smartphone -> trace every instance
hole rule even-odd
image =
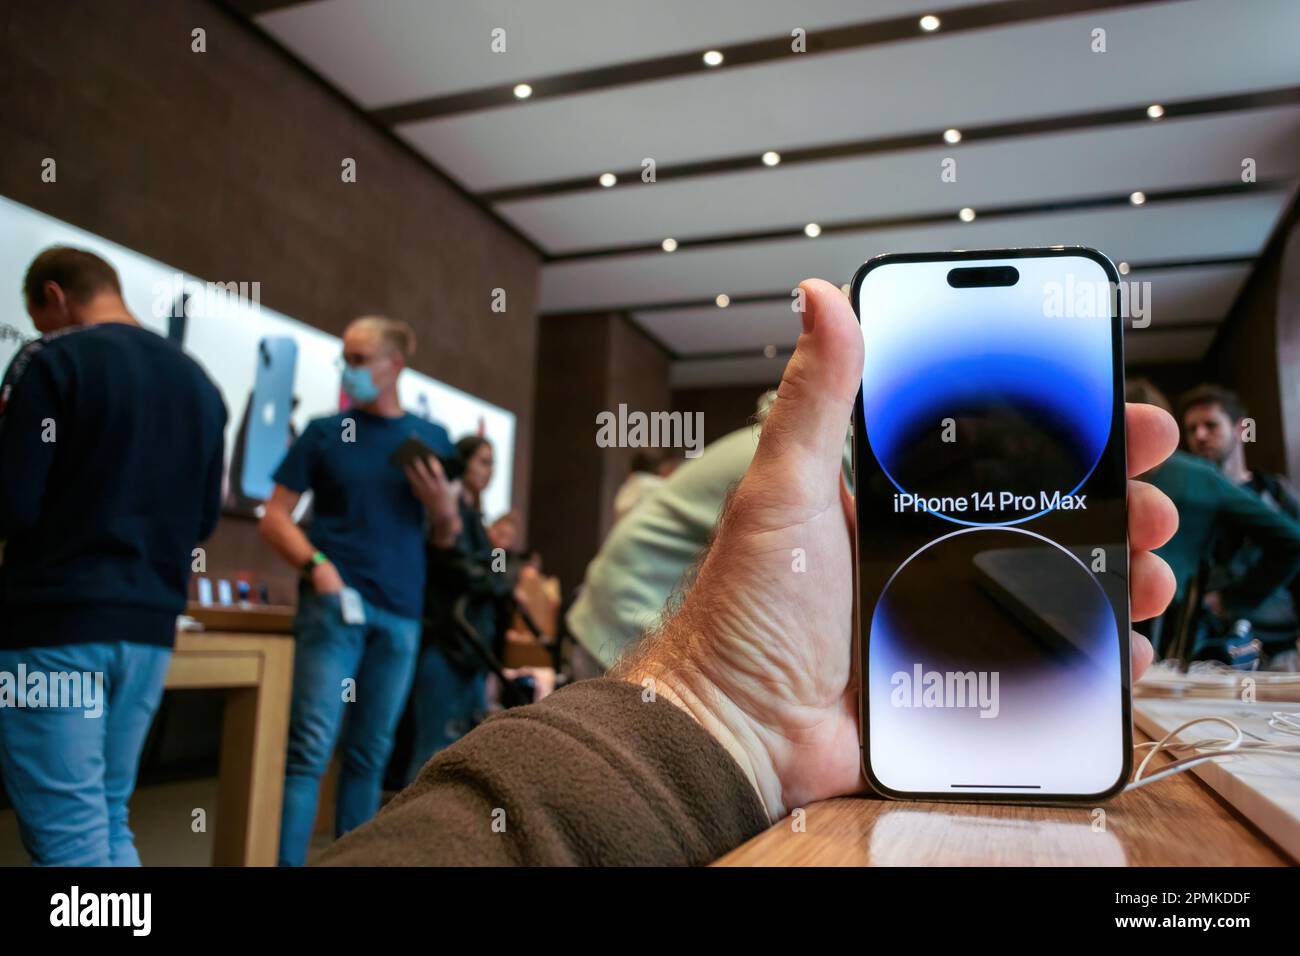
[[[272,475],[286,454],[290,441],[290,417],[292,409],[297,355],[297,341],[289,336],[263,337],[258,344],[254,382],[244,440],[240,486],[245,496],[257,500],[270,498],[274,484]]]
[[[853,425],[857,526],[858,664],[861,669],[860,734],[865,777],[881,795],[902,799],[1059,803],[1098,802],[1122,790],[1131,769],[1127,492],[1122,338],[1116,269],[1105,256],[1087,247],[881,255],[856,272],[849,292],[864,335],[865,360]]]
[[[172,309],[168,316],[168,332],[167,337],[178,345],[184,348],[188,318],[187,312],[190,298],[188,294],[182,293],[174,301]]]
[[[392,454],[389,459],[390,464],[403,469],[415,459],[433,457],[438,459],[442,467],[445,478],[449,481],[456,481],[464,475],[465,463],[458,455],[449,456],[437,454],[431,447],[414,435],[410,435]]]

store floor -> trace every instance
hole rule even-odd
[[[217,788],[216,777],[147,787],[137,790],[132,799],[130,817],[142,863],[147,866],[206,866],[210,864]],[[0,810],[0,866],[26,866],[29,861],[20,839],[16,817],[12,809]],[[206,832],[194,832],[192,825],[195,808],[207,809]],[[327,836],[319,835],[313,839],[313,855],[331,842]]]

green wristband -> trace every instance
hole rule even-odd
[[[328,558],[323,552],[316,550],[305,563],[302,568],[302,574],[306,577],[310,577],[315,568],[320,565],[328,562]]]

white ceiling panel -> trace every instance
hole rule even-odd
[[[665,164],[921,130],[1002,122],[1165,100],[1209,96],[1294,85],[1300,78],[1295,36],[1300,35],[1300,4],[1293,0],[1182,0],[889,44],[864,49],[730,69],[404,124],[397,131],[474,192],[609,169],[637,168],[645,156]],[[1107,53],[1090,52],[1091,30],[1107,29]]]
[[[635,321],[672,351],[684,357],[698,354],[755,352],[773,344],[779,349],[793,348],[802,324],[788,301],[773,301],[733,305],[723,308],[708,306],[633,312]],[[1194,322],[1217,323],[1232,305],[1250,271],[1249,264],[1191,268],[1136,270],[1126,277],[1129,282],[1149,282],[1140,301],[1150,306],[1151,328],[1159,330],[1167,325]]]
[[[1055,201],[1062,198],[1192,187],[1240,180],[1242,159],[1254,158],[1259,180],[1300,178],[1300,105],[935,148],[686,179],[644,183],[502,203],[496,207],[501,214],[551,253],[696,237],[873,218],[883,218],[953,209]],[[940,181],[941,161],[948,156],[956,159],[956,182]]]
[[[563,312],[709,298],[723,292],[733,295],[769,293],[791,288],[804,278],[817,275],[837,283],[846,282],[860,263],[878,253],[1071,244],[1094,246],[1117,261],[1144,262],[1256,256],[1290,197],[1290,191],[1272,190],[1255,194],[998,219],[938,225],[712,247],[668,253],[657,252],[557,262],[542,269],[541,306],[544,312]]]
[[[637,323],[678,354],[755,351],[772,344],[782,348],[792,347],[798,336],[801,326],[800,315],[792,310],[793,298],[789,301],[765,302],[731,305],[724,309],[716,306],[636,312],[632,315]]]
[[[1213,322],[1221,319],[1235,301],[1252,269],[1250,264],[1240,264],[1192,268],[1135,270],[1125,278],[1130,282],[1151,282],[1150,288],[1142,295],[1150,307],[1152,327],[1158,327],[1168,323]]]
[[[1192,262],[1181,267],[1136,269],[1126,279],[1151,283],[1152,326],[1126,336],[1130,364],[1201,360],[1251,272],[1251,263],[1194,264],[1257,257],[1300,182],[1300,105],[1284,105],[949,145],[593,189],[493,204],[493,210],[546,253],[561,255],[662,241],[737,237],[696,248],[575,258],[546,263],[541,273],[541,310],[550,313],[622,308],[675,354],[673,385],[775,384],[785,360],[752,357],[766,347],[792,348],[800,326],[782,291],[815,274],[842,284],[865,258],[884,252],[1083,243],[1130,263]],[[1096,111],[1300,87],[1300,0],[1168,0],[974,30],[924,35],[829,54],[801,55],[521,102],[402,124],[393,130],[471,193],[638,169],[646,156],[665,166],[872,139],[1070,116]],[[901,16],[913,16],[996,0],[821,0],[806,4],[772,0],[316,0],[257,15],[254,22],[366,110],[741,43]],[[1141,191],[1194,190],[1237,183],[1243,159],[1254,159],[1258,185],[1236,195],[999,217],[999,207],[1043,206]],[[942,224],[825,233],[820,237],[747,242],[748,233],[950,213]],[[733,296],[782,294],[769,302],[669,309],[643,308],[665,302],[709,301],[721,291]],[[940,181],[940,161],[957,159],[957,182]],[[491,52],[491,31],[507,30],[507,52]],[[955,211],[967,205],[981,213],[971,225],[957,222]],[[1107,52],[1091,52],[1096,28],[1106,30]]]
[[[919,0],[819,0],[811,4],[794,4],[786,0],[601,0],[330,0],[320,0],[257,16],[255,22],[361,105],[370,108],[645,59],[786,35],[797,26],[809,31],[907,14],[931,12],[936,5]],[[506,52],[496,53],[489,47],[494,28],[506,29]],[[945,0],[937,6],[954,9],[984,0]]]

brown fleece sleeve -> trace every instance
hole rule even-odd
[[[667,699],[643,702],[641,687],[611,678],[578,682],[539,703],[496,714],[426,765],[417,779],[369,822],[341,838],[314,862],[326,865],[703,865],[767,828],[768,822],[755,791],[733,758],[692,718]]]

